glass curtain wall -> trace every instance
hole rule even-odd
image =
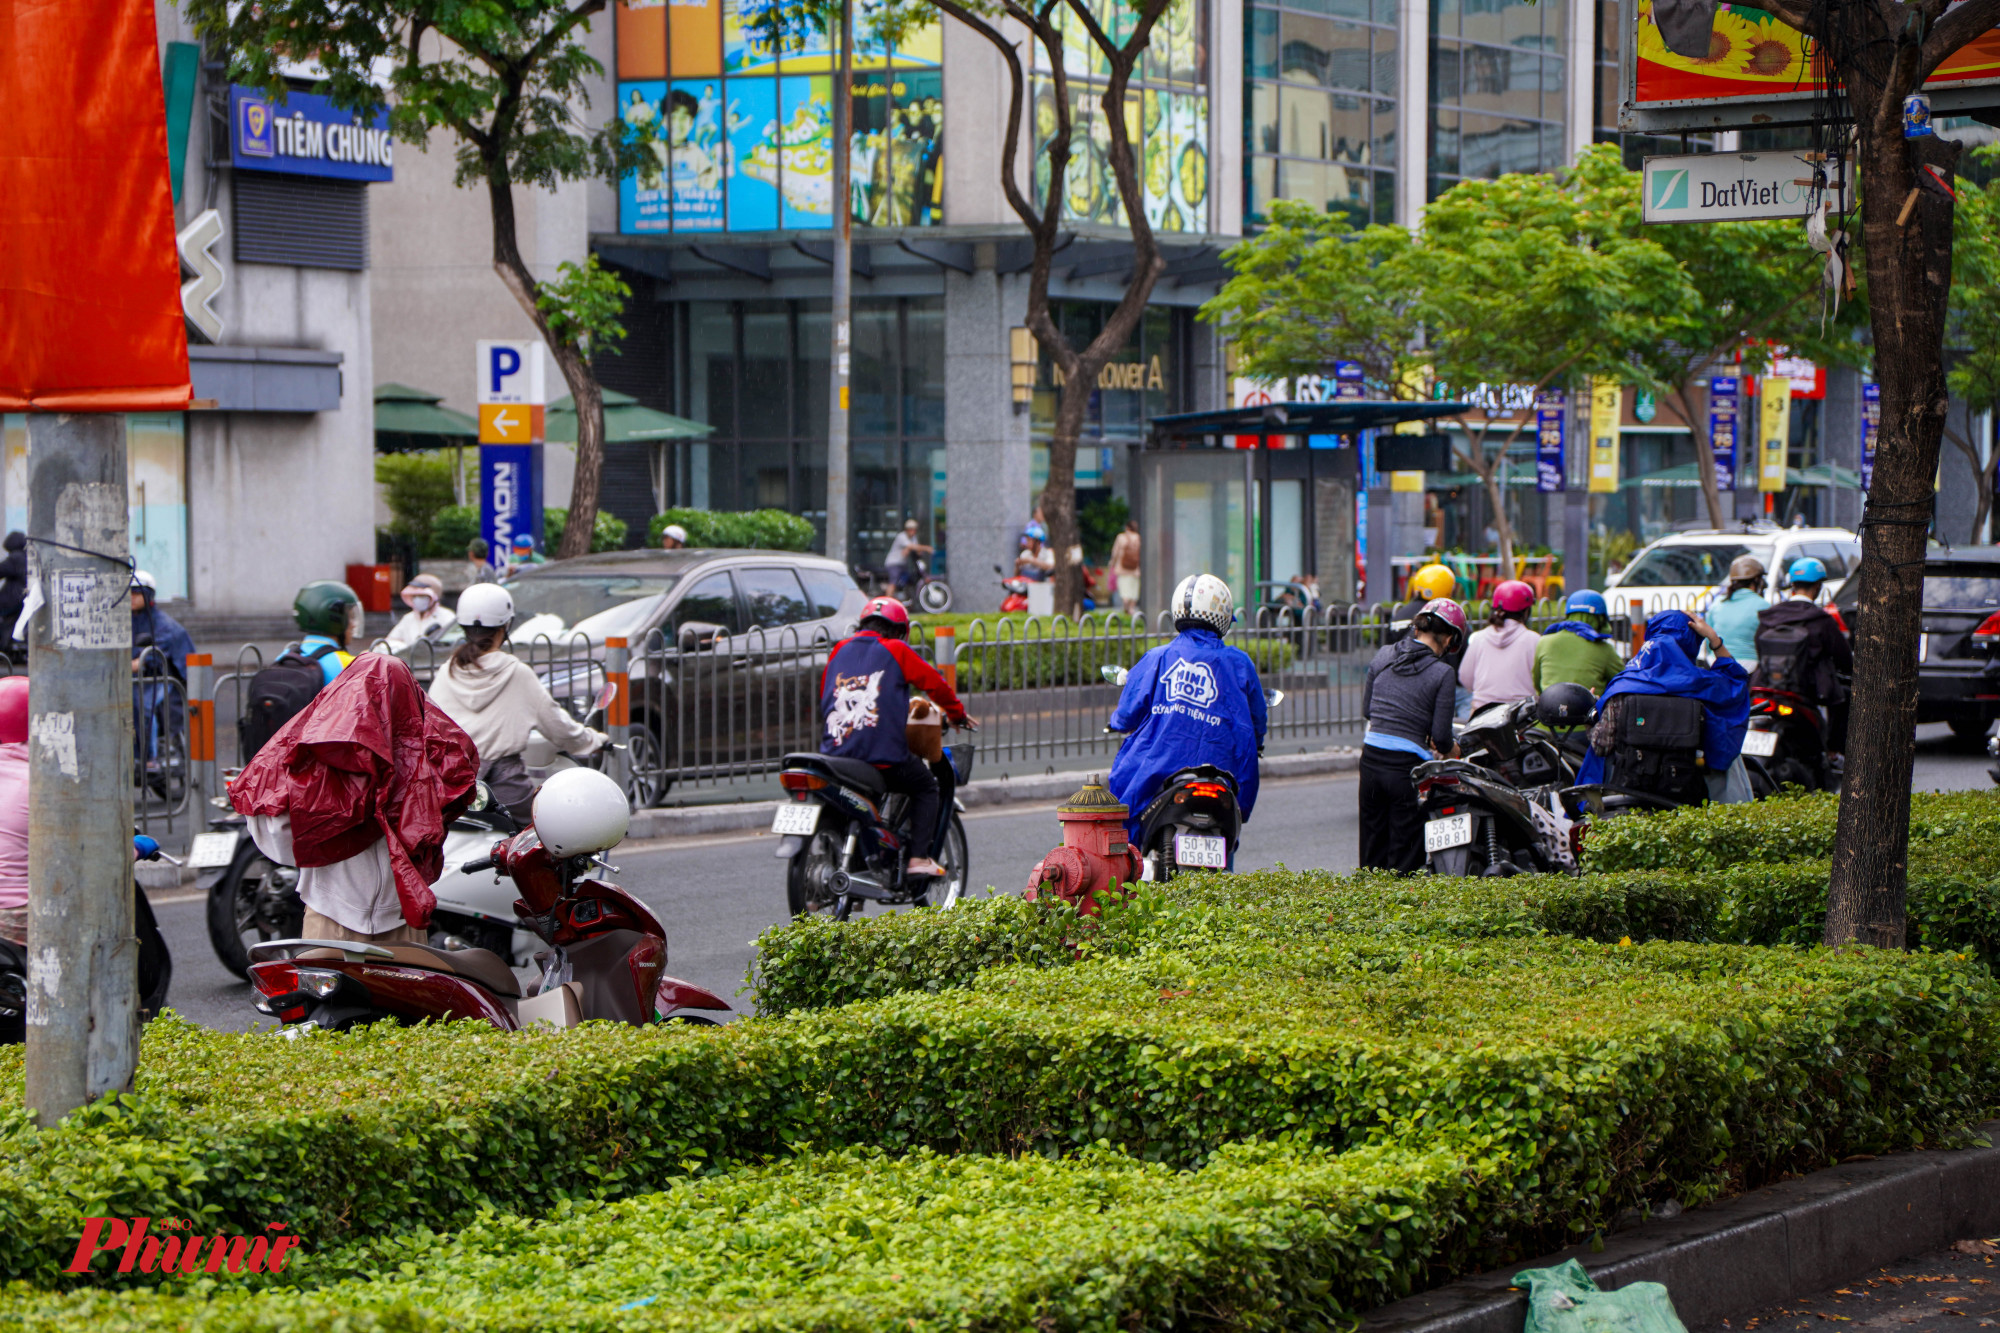
[[[1429,196],[1434,198],[1461,179],[1491,179],[1506,173],[1557,170],[1565,166],[1563,85],[1565,5],[1524,0],[1431,0],[1431,52]]]
[[[1190,311],[1149,305],[1130,339],[1105,368],[1086,410],[1076,461],[1076,484],[1079,492],[1108,492],[1117,485],[1116,470],[1125,446],[1141,442],[1151,417],[1189,410]],[[1031,469],[1032,494],[1038,495],[1047,481],[1047,444],[1054,422],[1060,380],[1051,358],[1041,354],[1029,421],[1033,446]],[[1101,330],[1115,307],[1099,302],[1052,301],[1051,314],[1075,348],[1087,345]]]
[[[1291,0],[1284,5],[1258,3],[1246,9],[1249,114],[1245,124],[1248,181],[1246,221],[1261,221],[1272,198],[1298,200],[1329,212],[1345,212],[1356,225],[1393,222],[1398,38],[1394,0]]]
[[[668,324],[672,411],[716,428],[708,441],[677,447],[670,470],[670,504],[717,510],[782,509],[807,517],[824,535],[829,305],[821,300],[671,302]],[[942,298],[855,299],[850,404],[854,560],[879,567],[904,518],[915,517],[926,544],[941,545],[944,402]]]

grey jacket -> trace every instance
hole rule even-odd
[[[1454,743],[1452,725],[1457,676],[1453,667],[1412,636],[1381,648],[1371,663],[1364,687],[1362,711],[1373,731],[1426,743],[1443,755],[1449,753]]]

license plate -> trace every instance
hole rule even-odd
[[[782,803],[777,809],[771,831],[775,834],[789,836],[809,836],[815,832],[823,808],[818,802],[809,802]]]
[[[1742,746],[1742,754],[1766,758],[1773,756],[1777,748],[1779,738],[1777,732],[1757,730],[1748,730],[1745,735]]]
[[[1473,816],[1469,813],[1449,816],[1427,822],[1425,826],[1425,844],[1427,853],[1432,853],[1471,843],[1473,835]]]
[[[187,858],[187,864],[196,869],[226,867],[233,861],[239,835],[236,830],[197,834],[192,840]]]
[[[1227,868],[1227,840],[1219,835],[1206,835],[1178,833],[1175,838],[1175,858],[1178,865],[1222,870]]]

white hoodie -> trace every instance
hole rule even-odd
[[[1472,706],[1476,709],[1491,703],[1534,697],[1533,660],[1540,635],[1519,621],[1509,619],[1471,634],[1459,672],[1460,684],[1473,693]]]
[[[468,668],[451,659],[436,675],[429,691],[431,699],[471,737],[482,765],[499,758],[520,754],[526,747],[530,730],[535,729],[566,753],[580,755],[596,752],[603,740],[600,734],[578,723],[552,699],[530,666],[508,652],[494,650]]]

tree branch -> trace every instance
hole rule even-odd
[[[983,19],[952,0],[930,0],[935,8],[986,38],[1005,60],[1010,82],[1010,94],[1007,124],[1003,142],[1002,187],[1009,206],[1031,231],[1037,231],[1044,223],[1019,187],[1017,167],[1020,130],[1028,95],[1027,79],[1017,47],[1002,33]]]
[[[1934,20],[1922,45],[1918,74],[1926,80],[1947,57],[1969,44],[1980,35],[2000,25],[2000,0],[1964,0],[1939,18]]]

